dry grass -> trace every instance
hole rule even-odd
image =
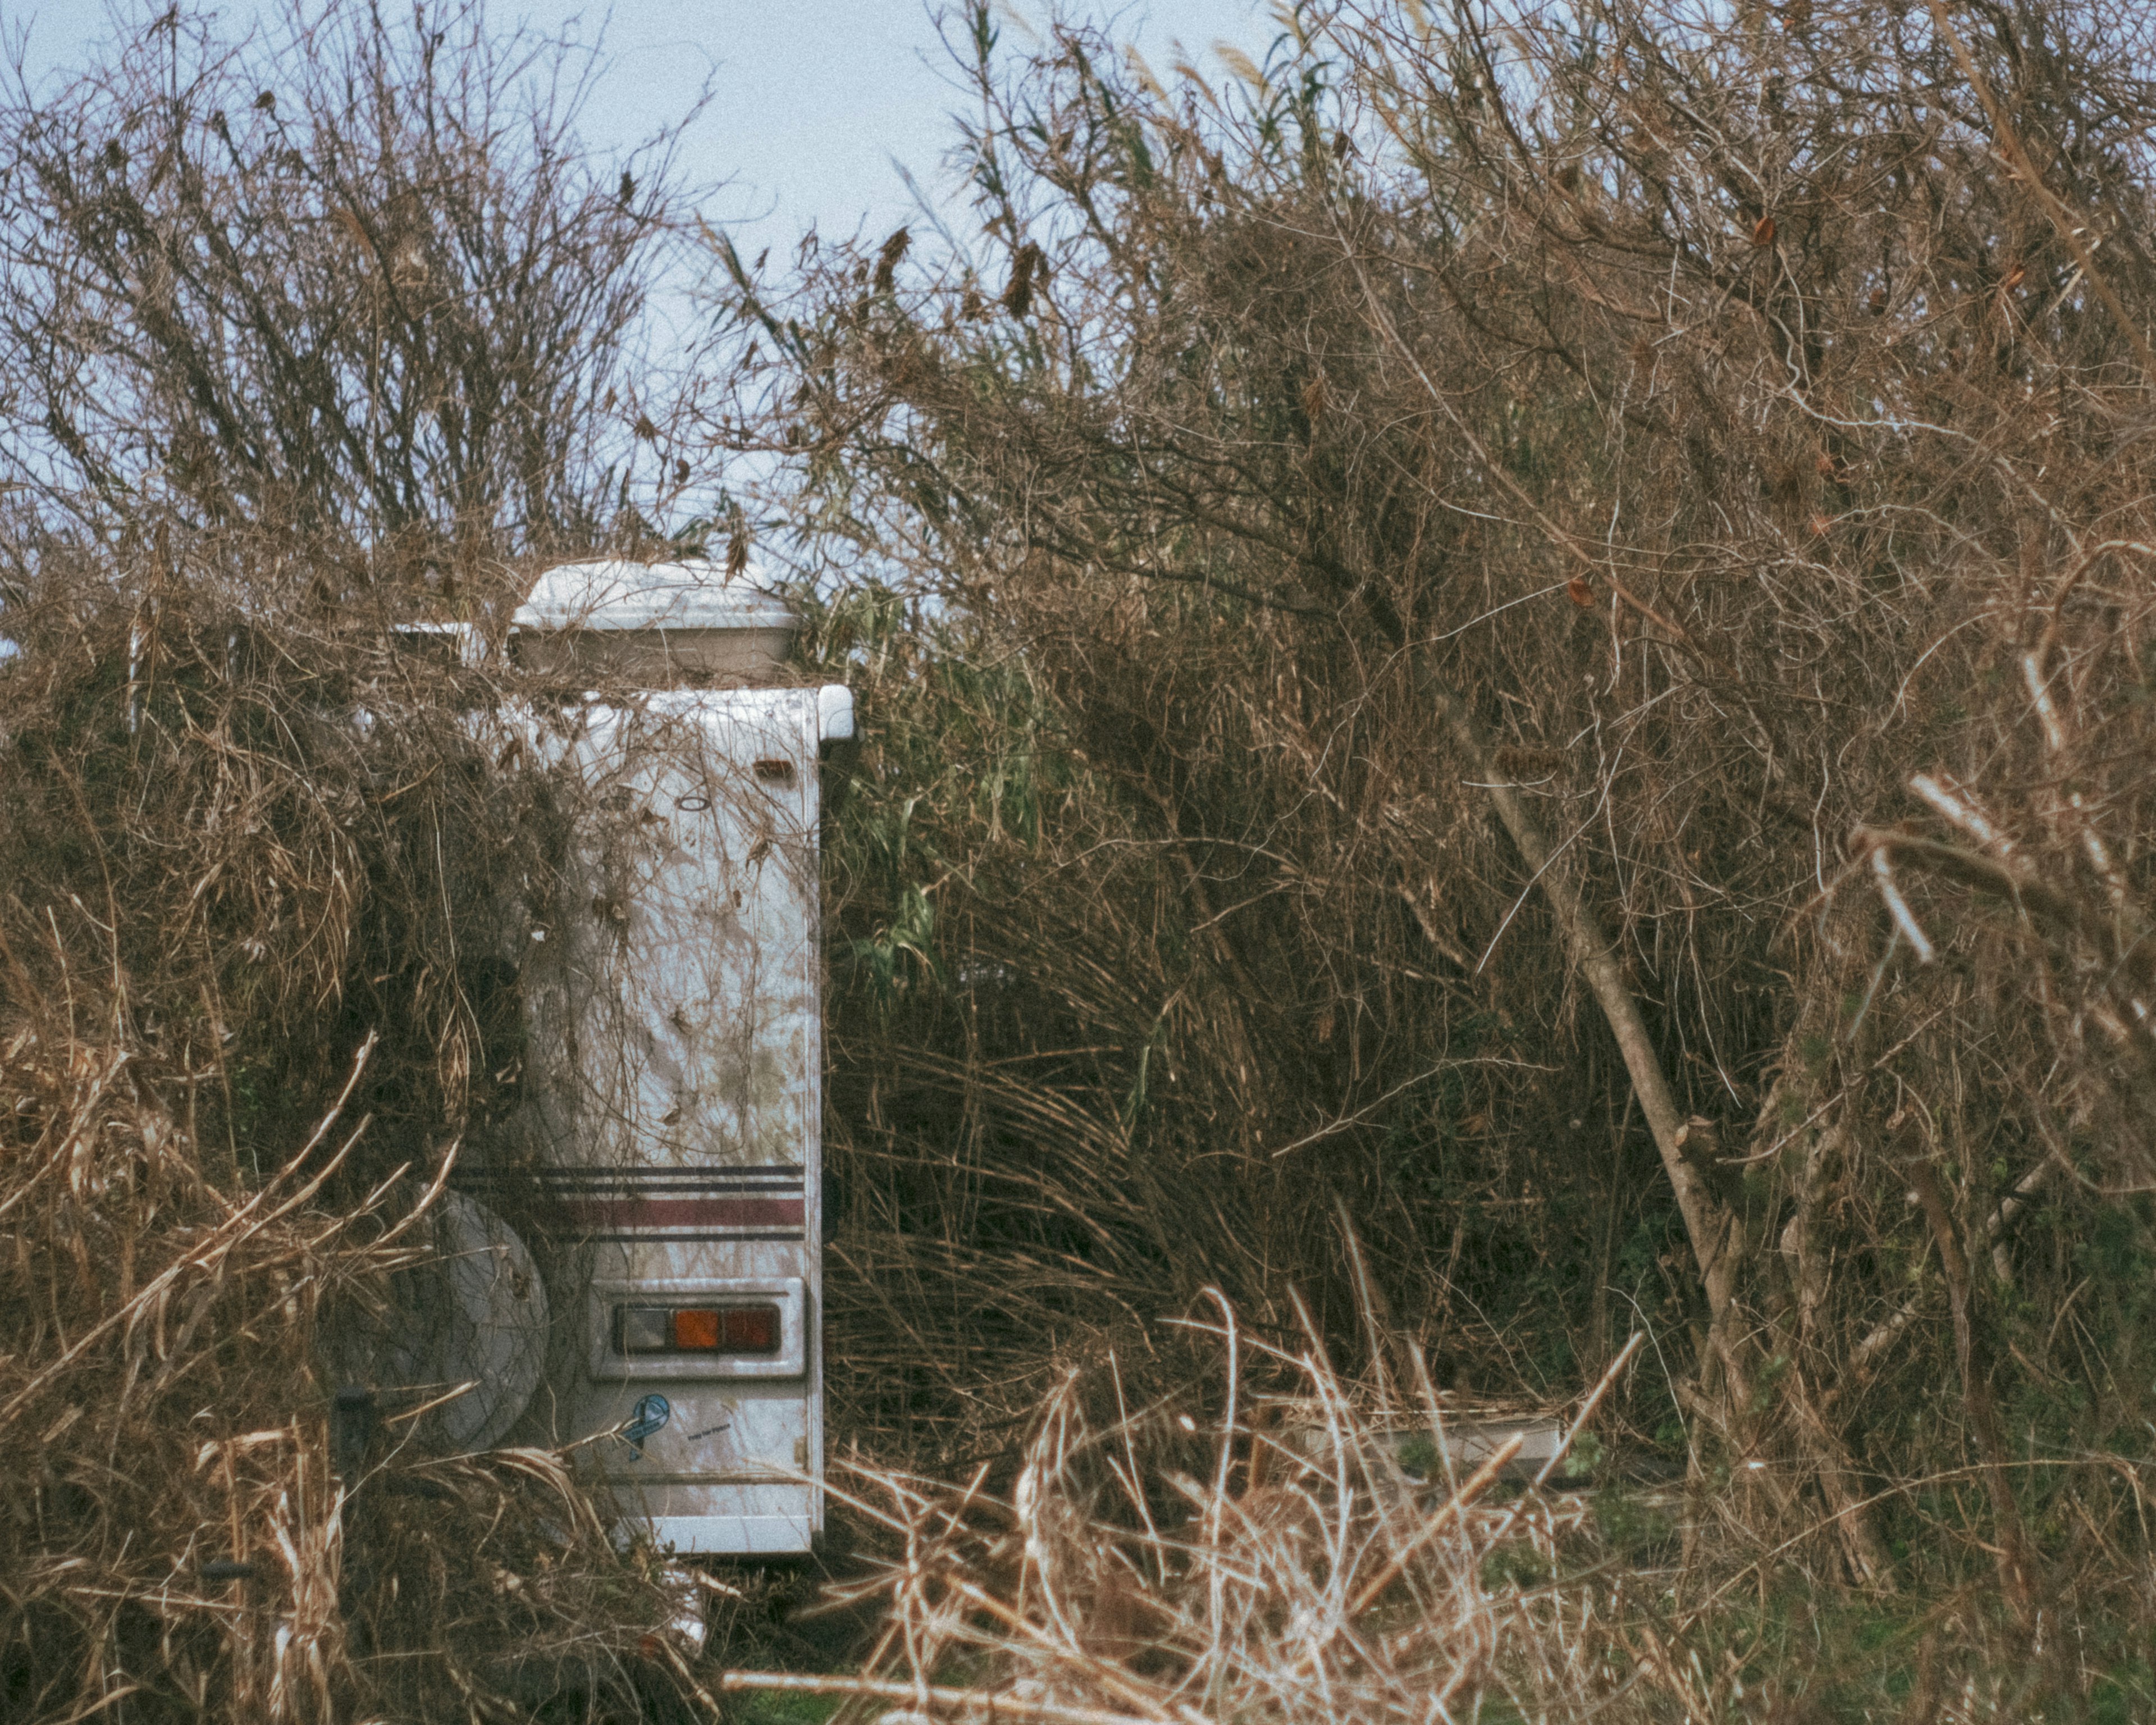
[[[1588,1698],[1604,1680],[1594,1637],[1567,1639],[1539,1603],[1485,1587],[1486,1560],[1515,1543],[1555,1561],[1555,1523],[1540,1493],[1571,1440],[1509,1504],[1491,1499],[1519,1440],[1507,1440],[1465,1476],[1409,1475],[1402,1466],[1396,1414],[1383,1394],[1345,1384],[1326,1363],[1316,1337],[1295,1357],[1260,1348],[1256,1365],[1294,1383],[1304,1417],[1291,1425],[1240,1404],[1237,1354],[1248,1343],[1225,1331],[1226,1405],[1209,1440],[1189,1417],[1157,1409],[1094,1423],[1088,1387],[1068,1377],[1050,1397],[1009,1494],[865,1468],[855,1476],[851,1507],[880,1528],[894,1554],[870,1584],[889,1606],[880,1643],[864,1680],[819,1680],[823,1691],[912,1702],[922,1714],[956,1707],[1048,1720],[1370,1719],[1429,1720],[1468,1713],[1486,1695],[1511,1693],[1517,1702]],[[1630,1346],[1583,1407],[1575,1435],[1634,1353]],[[1443,1411],[1428,1389],[1415,1410],[1421,1430],[1443,1430]],[[721,1686],[775,1689],[785,1680],[736,1672]],[[963,1687],[937,1684],[944,1673],[964,1673]]]
[[[857,1464],[841,1492],[877,1555],[860,1582],[827,1590],[830,1609],[874,1602],[882,1631],[860,1669],[831,1675],[736,1669],[711,1680],[725,1695],[822,1698],[837,1722],[1008,1719],[1050,1725],[1209,1725],[1210,1721],[1621,1722],[1635,1725],[1820,1725],[1852,1719],[1944,1725],[2138,1718],[2149,1697],[2146,1671],[2121,1649],[2122,1625],[2059,1599],[2035,1639],[1982,1579],[1912,1596],[1855,1598],[1823,1575],[1774,1572],[1711,1538],[1719,1509],[1712,1493],[1637,1490],[1604,1466],[1594,1490],[1560,1485],[1641,1338],[1569,1409],[1560,1449],[1531,1479],[1508,1467],[1509,1440],[1470,1471],[1445,1466],[1436,1435],[1460,1430],[1426,1384],[1404,1397],[1379,1373],[1344,1379],[1313,1332],[1292,1355],[1251,1343],[1230,1322],[1208,1326],[1219,1410],[1208,1424],[1183,1411],[1204,1397],[1127,1409],[1116,1362],[1066,1377],[1046,1399],[1007,1489],[993,1488],[985,1466],[961,1483]]]
[[[155,583],[135,602],[93,584],[58,584],[12,618],[24,651],[0,671],[0,835],[8,864],[0,919],[0,1708],[9,1719],[509,1718],[558,1694],[609,1717],[649,1717],[695,1693],[669,1625],[680,1591],[641,1553],[619,1553],[566,1456],[528,1448],[457,1456],[429,1445],[415,1406],[386,1399],[372,1421],[339,1421],[324,1337],[424,1275],[434,1257],[432,1211],[464,1143],[513,1104],[516,1024],[478,931],[498,869],[530,864],[529,803],[502,793],[455,716],[471,695],[449,668],[414,665],[377,625],[234,611],[203,580]]]
[[[316,1722],[389,1704],[403,1717],[454,1717],[572,1681],[619,1701],[665,1651],[646,1632],[670,1615],[670,1593],[608,1545],[598,1515],[560,1456],[536,1450],[436,1458],[411,1446],[396,1420],[354,1461],[332,1453],[331,1398],[314,1350],[321,1312],[428,1258],[425,1198],[385,1180],[356,1203],[326,1199],[366,1130],[339,1106],[262,1182],[226,1191],[206,1178],[196,1145],[160,1096],[153,1063],[103,1041],[18,1027],[0,1053],[0,1081],[11,1099],[1,1204],[13,1249],[0,1264],[0,1301],[13,1347],[0,1363],[0,1476],[9,1481],[0,1687],[13,1719],[59,1719],[108,1707],[130,1720],[205,1716]]]

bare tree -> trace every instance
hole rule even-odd
[[[290,544],[357,543],[372,572],[436,568],[449,580],[481,555],[593,542],[630,515],[632,469],[645,509],[679,494],[677,452],[661,449],[643,320],[681,214],[670,126],[624,163],[595,164],[576,131],[597,61],[593,51],[493,27],[477,0],[454,0],[393,22],[372,5],[290,6],[239,40],[199,10],[145,9],[108,67],[47,90],[20,71],[0,116],[0,364],[8,377],[0,451],[18,526],[10,557],[51,536],[93,538],[162,512],[189,526],[260,529]]]

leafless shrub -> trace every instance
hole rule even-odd
[[[2147,1460],[2138,1357],[2149,1254],[2143,1055],[2148,586],[2147,90],[2133,18],[2066,6],[1983,15],[1799,5],[1768,16],[1625,5],[1440,17],[1412,7],[1311,10],[1233,87],[1154,78],[1081,31],[1005,58],[985,8],[953,33],[985,116],[962,147],[982,195],[980,254],[908,252],[889,292],[867,292],[869,258],[832,257],[783,310],[744,280],[742,311],[788,333],[732,423],[812,454],[803,482],[849,507],[844,530],[954,612],[941,753],[893,727],[886,771],[944,773],[860,854],[861,937],[923,955],[892,1056],[859,1109],[886,1263],[909,1252],[921,1293],[886,1300],[933,1359],[965,1354],[942,1315],[998,1309],[989,1289],[1055,1287],[1014,1326],[1112,1333],[1114,1301],[1154,1312],[1217,1281],[1276,1339],[1286,1281],[1302,1282],[1336,1337],[1354,1307],[1331,1209],[1349,1201],[1403,1328],[1444,1368],[1532,1383],[1550,1358],[1603,1358],[1638,1301],[1676,1358],[1676,1405],[1630,1404],[1643,1427],[1683,1425],[1713,1545],[1824,1564],[1871,1589],[1956,1587],[1974,1564],[2032,1625],[2046,1591],[2122,1604]],[[1014,975],[1013,1019],[933,976]],[[1003,266],[1032,246],[1024,305],[992,309]],[[1023,757],[1034,819],[1013,821],[1004,768]],[[2090,1539],[2048,1546],[2035,1527],[2069,1515]]]
[[[622,1719],[663,1712],[694,1692],[669,1624],[679,1604],[644,1554],[619,1553],[569,1458],[532,1447],[445,1455],[407,1395],[340,1412],[339,1336],[430,1273],[440,1195],[466,1144],[498,1132],[519,1103],[523,1012],[503,943],[559,865],[572,788],[502,768],[470,715],[501,698],[501,677],[463,668],[393,611],[324,623],[228,600],[221,542],[158,534],[159,558],[100,581],[57,567],[9,614],[19,651],[0,668],[0,1081],[9,1100],[0,1183],[0,1307],[13,1343],[0,1361],[1,1683],[13,1717],[59,1720],[103,1705],[130,1716],[336,1719],[386,1708],[414,1719],[514,1711],[564,1694]]]
[[[110,64],[55,88],[33,87],[21,73],[0,112],[0,352],[7,368],[12,572],[20,579],[52,540],[94,540],[161,513],[191,528],[252,526],[278,544],[285,578],[332,595],[352,581],[428,579],[447,596],[478,582],[505,550],[580,549],[670,512],[690,478],[660,425],[671,418],[642,323],[680,216],[669,127],[614,174],[579,148],[576,129],[594,57],[529,33],[493,28],[479,5],[452,3],[396,23],[359,4],[285,8],[239,39],[198,9],[147,8],[129,18]]]

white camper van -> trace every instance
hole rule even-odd
[[[675,1553],[773,1556],[807,1552],[822,1527],[819,815],[819,759],[853,736],[853,701],[846,688],[773,685],[796,620],[785,606],[703,565],[569,565],[544,575],[516,617],[511,651],[572,690],[583,676],[609,691],[500,719],[506,752],[561,789],[569,839],[554,875],[536,891],[516,968],[523,1016],[523,1103],[501,1142],[466,1156],[437,1227],[459,1278],[460,1365],[480,1387],[447,1410],[456,1440],[473,1448],[515,1435],[571,1445],[631,1520]]]

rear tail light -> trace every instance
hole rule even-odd
[[[729,1307],[721,1313],[725,1347],[728,1351],[747,1353],[777,1353],[781,1342],[780,1312],[776,1306],[762,1305]]]
[[[614,1308],[614,1339],[617,1352],[626,1355],[717,1353],[723,1354],[778,1354],[783,1333],[778,1307],[772,1303],[732,1306],[680,1307],[624,1305]]]
[[[615,1308],[614,1337],[617,1351],[626,1355],[671,1352],[673,1344],[671,1313],[665,1308],[624,1306]]]
[[[674,1348],[681,1351],[716,1351],[720,1348],[724,1328],[721,1312],[710,1309],[680,1309],[672,1313],[672,1338]]]

